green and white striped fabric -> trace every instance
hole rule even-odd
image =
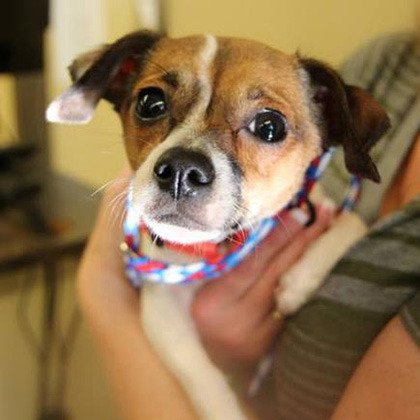
[[[313,420],[328,419],[332,414],[354,370],[374,339],[392,317],[399,313],[408,332],[420,346],[420,196],[386,220],[374,224],[368,235],[351,249],[335,267],[315,297],[294,316],[288,320],[280,341],[276,346],[274,367],[255,400],[255,406],[261,419],[300,420]],[[365,182],[357,210],[371,225],[376,219],[383,197],[420,128],[420,50],[410,34],[398,34],[376,40],[356,54],[344,67],[344,77],[350,83],[366,87],[381,101],[390,113],[393,124],[391,131],[375,148],[373,155],[384,181],[380,186]],[[340,156],[337,157],[324,180],[324,187],[339,201],[346,188],[348,177]]]
[[[384,222],[378,225],[340,261],[315,297],[292,318],[288,321],[277,347],[274,367],[257,400],[257,406],[262,419],[300,420],[325,419],[330,417],[339,400],[346,385],[358,363],[375,337],[395,314],[399,313],[407,330],[420,347],[420,196],[408,206]]]
[[[365,88],[382,103],[390,117],[392,126],[388,133],[376,144],[371,153],[382,177],[382,182],[378,185],[368,181],[364,182],[360,199],[356,209],[363,218],[370,224],[374,222],[380,207],[383,195],[390,185],[403,159],[407,153],[415,136],[420,130],[420,43],[412,34],[404,33],[385,37],[375,40],[355,54],[343,67],[342,74],[347,83],[356,85]],[[349,175],[345,167],[341,150],[340,149],[320,181],[330,196],[341,202],[349,182]]]

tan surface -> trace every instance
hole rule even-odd
[[[8,146],[14,143],[14,138],[17,131],[17,123],[14,102],[14,78],[10,75],[0,74],[0,144],[0,148]]]

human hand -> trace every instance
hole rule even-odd
[[[192,305],[191,312],[203,344],[211,358],[219,367],[229,374],[249,376],[257,363],[270,349],[282,325],[281,315],[275,310],[274,292],[281,276],[295,263],[312,241],[327,229],[333,217],[333,211],[330,206],[318,206],[317,211],[317,219],[311,227],[305,229],[291,214],[286,215],[283,220],[250,257],[236,268],[222,277],[203,286],[197,293]]]
[[[94,227],[80,265],[77,277],[79,300],[85,316],[95,332],[105,332],[116,327],[120,323],[126,322],[128,318],[138,323],[138,292],[132,288],[126,279],[123,270],[123,265],[119,247],[122,240],[122,231],[121,220],[124,210],[126,193],[131,174],[129,170],[124,170],[116,180],[105,190]]]

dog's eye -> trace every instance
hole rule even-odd
[[[146,121],[150,121],[158,119],[166,115],[167,111],[167,107],[165,95],[161,89],[157,87],[147,87],[149,88],[142,89],[139,93],[137,102],[135,110],[137,117],[141,120]]]
[[[260,139],[266,142],[272,143],[282,141],[286,137],[287,133],[287,121],[285,116],[281,113],[277,111],[269,109],[264,109],[258,113],[248,126],[248,130],[254,135]]]

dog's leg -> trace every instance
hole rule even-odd
[[[313,294],[321,285],[329,272],[348,249],[366,234],[367,228],[363,221],[354,213],[343,213],[334,221],[332,227],[311,245],[297,263],[291,267],[287,273],[280,280],[280,285],[279,290],[276,294],[276,298],[279,310],[286,315],[294,314]]]
[[[180,382],[195,407],[200,418],[212,420],[241,420],[246,418],[240,407],[239,401],[222,373],[210,360],[201,344],[189,312],[190,304],[196,288],[187,285],[179,286],[174,286],[151,284],[145,283],[141,293],[141,319],[147,336],[160,358]]]

